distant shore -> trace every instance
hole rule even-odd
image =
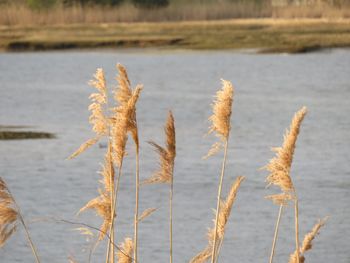
[[[235,19],[231,20],[203,21],[180,22],[124,23],[83,24],[36,26],[0,26],[0,51],[5,52],[30,51],[63,50],[70,49],[121,48],[137,48],[150,47],[155,48],[205,50],[228,49],[256,49],[263,53],[298,53],[309,52],[326,48],[350,47],[350,19],[339,19],[335,20],[323,19]]]

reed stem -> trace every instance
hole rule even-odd
[[[136,146],[136,181],[135,200],[135,207],[134,226],[134,257],[135,263],[137,263],[137,259],[138,251],[137,253],[138,243],[138,220],[139,202],[139,148],[140,147]]]
[[[274,237],[273,241],[272,246],[269,262],[270,263],[274,262],[273,261],[274,254],[275,250],[276,243],[277,241],[278,233],[280,222],[280,221],[284,206],[285,205],[281,204],[279,210],[278,216],[275,228]]]
[[[299,242],[299,226],[298,209],[298,200],[296,194],[295,197],[295,236],[296,250],[297,254],[296,255],[297,263],[300,263],[300,259]]]
[[[173,210],[172,206],[173,196],[173,171],[172,173],[169,195],[169,214],[170,212],[169,219],[170,219],[169,224],[169,228],[170,246],[170,263],[174,262],[173,261]]]
[[[108,262],[114,263],[114,246],[110,245],[113,243],[114,243],[114,226],[112,230],[111,228],[110,236],[111,238],[109,242],[108,243],[107,250],[106,263],[110,263]],[[110,169],[111,173],[110,177],[111,193],[110,191],[111,205],[111,211],[113,210],[114,198],[114,174],[114,167],[112,162],[110,162]],[[112,152],[111,154],[112,149],[111,142],[109,142],[109,156],[112,156]],[[115,213],[111,212],[111,222],[114,221],[114,214]],[[112,255],[111,260],[110,262],[109,260],[111,255]]]
[[[228,138],[227,136],[225,143],[224,156],[223,160],[221,173],[219,187],[218,186],[217,205],[216,211],[215,228],[214,241],[212,251],[211,259],[211,263],[215,263],[216,255],[216,250],[217,236],[217,232],[220,208],[221,195],[223,182],[225,170],[227,156],[228,142]]]
[[[108,260],[110,257],[111,249],[111,243],[113,242],[114,244],[114,238],[115,238],[114,234],[114,230],[115,222],[117,215],[115,215],[115,213],[117,205],[117,197],[119,190],[120,180],[122,173],[122,163],[121,163],[119,168],[118,169],[118,176],[116,180],[113,196],[112,201],[112,206],[111,213],[112,221],[110,227],[110,235],[111,237],[108,244],[108,247],[106,260]],[[112,232],[113,234],[113,241],[112,238]],[[113,254],[113,259],[114,257],[114,253]],[[108,263],[108,261],[105,262]],[[114,248],[113,251],[114,252]]]

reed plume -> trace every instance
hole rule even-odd
[[[189,263],[204,263],[208,261],[211,256],[212,252],[212,248],[213,247],[209,246],[208,247],[204,249],[204,250],[200,252],[194,257],[193,257]]]
[[[37,250],[30,236],[28,229],[21,212],[20,209],[8,187],[4,180],[0,176],[0,248],[3,247],[6,242],[17,229],[18,221],[21,223],[25,231],[25,234],[29,245],[30,245],[33,255],[35,258],[36,263],[40,263],[39,254],[38,256]]]
[[[268,196],[267,198],[272,200],[275,203],[280,205],[279,213],[278,214],[269,262],[272,263],[278,234],[279,225],[283,210],[283,206],[285,206],[289,200],[294,200],[295,218],[295,233],[296,251],[299,251],[298,216],[298,199],[296,193],[290,174],[294,151],[296,146],[296,142],[300,129],[301,124],[307,112],[307,107],[302,107],[293,117],[289,130],[287,130],[284,136],[284,140],[282,146],[273,148],[272,149],[276,154],[263,169],[266,169],[269,173],[266,179],[268,186],[275,185],[281,189],[282,193],[280,194]],[[296,253],[297,263],[300,263],[299,253]]]
[[[99,241],[103,240],[107,233],[111,224],[112,218],[112,214],[111,210],[112,206],[112,197],[111,192],[113,188],[112,182],[114,182],[114,169],[112,165],[111,145],[109,144],[105,157],[105,161],[102,167],[102,171],[100,173],[103,179],[99,181],[104,187],[99,189],[99,196],[89,201],[84,207],[80,209],[79,213],[84,211],[88,209],[92,209],[96,211],[97,215],[98,215],[104,220],[100,228]]]
[[[211,126],[209,128],[208,134],[215,132],[215,134],[220,140],[214,144],[207,154],[204,158],[206,158],[215,154],[224,146],[224,156],[222,166],[220,179],[218,189],[217,199],[216,214],[213,247],[212,245],[211,263],[214,263],[216,259],[217,237],[220,210],[221,194],[225,170],[227,155],[228,143],[229,135],[231,127],[231,122],[230,118],[232,113],[232,108],[233,98],[234,92],[233,87],[231,82],[222,79],[222,89],[217,92],[215,98],[214,102],[212,105],[213,115],[209,117],[209,121],[211,122]]]
[[[218,220],[216,225],[216,221],[213,221],[215,225],[214,224],[214,228],[208,230],[208,238],[213,244],[215,250],[215,259],[213,260],[217,261],[222,243],[224,238],[225,228],[229,218],[234,203],[237,195],[238,190],[240,186],[244,179],[244,177],[242,176],[238,176],[236,180],[231,186],[230,191],[225,200],[221,200],[220,203],[220,209],[218,215]],[[215,244],[215,235],[217,239],[217,244]]]
[[[132,263],[133,261],[132,254],[133,256],[134,244],[131,238],[125,238],[123,243],[120,244],[120,250],[117,251],[117,255],[118,261],[120,263]]]
[[[120,64],[117,65],[118,73],[117,79],[118,85],[114,93],[114,99],[119,105],[113,109],[115,114],[112,120],[112,125],[111,134],[114,156],[114,163],[118,166],[119,170],[113,201],[112,210],[112,215],[116,208],[117,196],[121,174],[123,159],[126,153],[125,149],[128,137],[128,132],[130,132],[135,143],[136,153],[136,169],[135,184],[136,184],[135,197],[134,232],[134,258],[137,263],[138,232],[138,221],[139,191],[139,143],[136,113],[136,105],[143,85],[137,85],[133,91],[131,88],[129,79],[125,67]],[[112,220],[110,231],[114,233],[114,220]]]
[[[166,183],[171,184],[173,179],[173,175],[174,163],[176,155],[176,145],[175,130],[174,119],[173,115],[171,111],[169,111],[167,120],[164,129],[166,136],[166,145],[167,146],[163,147],[153,141],[148,142],[152,146],[159,156],[160,161],[159,162],[159,169],[149,178],[142,183],[146,184],[161,183]]]
[[[169,197],[169,225],[170,247],[170,263],[172,263],[173,259],[173,234],[172,230],[173,224],[172,206],[173,196],[173,181],[174,165],[176,154],[176,139],[174,119],[173,115],[171,111],[169,111],[167,120],[164,129],[166,136],[166,145],[167,146],[163,147],[152,141],[148,143],[154,147],[154,150],[158,153],[160,161],[160,166],[158,170],[148,179],[143,182],[146,184],[161,183],[165,183],[170,184]]]
[[[224,236],[225,231],[225,227],[228,221],[234,203],[237,195],[238,190],[245,177],[241,176],[239,176],[236,180],[231,186],[230,191],[225,200],[221,200],[220,204],[219,221],[218,219],[217,235],[219,240],[222,240]],[[208,235],[212,241],[213,240],[214,240],[215,229],[213,228],[208,231]],[[215,223],[214,219],[213,222]]]
[[[130,80],[129,79],[126,68],[122,64],[117,64],[118,73],[117,78],[118,86],[114,93],[114,99],[120,106],[115,109],[117,113],[122,109],[129,108],[127,122],[126,127],[126,131],[131,133],[132,137],[137,148],[139,148],[139,143],[137,123],[136,116],[136,109],[135,105],[133,107],[129,107],[130,102],[131,98],[135,96],[136,91],[139,90],[138,93],[142,90],[142,85],[137,85],[134,91],[131,88]],[[139,94],[134,99],[136,99],[135,104],[139,95]]]
[[[111,132],[111,136],[113,145],[114,159],[115,164],[121,168],[123,159],[126,153],[125,151],[127,140],[127,134],[130,130],[131,134],[137,138],[137,128],[136,119],[132,120],[136,115],[136,104],[142,89],[142,85],[137,85],[131,96],[126,103],[119,106],[114,109],[115,113]],[[139,146],[138,139],[134,139],[137,150],[138,151]]]
[[[213,114],[209,118],[210,123],[211,121],[211,125],[209,128],[208,134],[215,132],[215,134],[221,141],[214,143],[208,153],[204,158],[207,158],[217,153],[222,147],[225,143],[229,136],[229,133],[231,128],[230,119],[232,112],[232,108],[233,98],[234,92],[233,87],[231,82],[222,79],[222,89],[217,92],[215,98],[213,105],[212,103]]]
[[[300,253],[299,259],[300,257],[300,262],[303,263],[305,262],[305,255],[304,257],[305,252],[312,249],[312,242],[317,235],[318,235],[321,228],[322,227],[324,226],[327,220],[327,218],[325,218],[318,221],[318,222],[309,233],[305,235],[302,246],[300,248]],[[289,263],[296,263],[297,261],[297,254],[298,254],[295,250],[294,253],[290,255]]]
[[[289,130],[286,131],[282,147],[276,147],[271,149],[276,153],[276,156],[270,160],[268,164],[264,168],[270,173],[266,179],[268,186],[273,185],[279,186],[283,192],[289,192],[294,191],[294,187],[290,175],[291,166],[295,149],[297,137],[299,133],[301,124],[307,112],[307,108],[303,107],[295,114],[292,120]]]
[[[214,251],[214,245],[216,246],[215,251],[217,251],[215,258],[215,262],[219,255],[220,248],[222,244],[224,238],[225,228],[227,224],[234,202],[235,202],[238,190],[245,177],[239,176],[231,186],[230,190],[225,200],[220,200],[220,211],[218,217],[218,221],[216,225],[216,220],[217,219],[213,220],[214,224],[213,228],[209,229],[207,234],[208,242],[208,246],[191,260],[190,263],[194,263],[205,262],[212,256],[212,251]],[[214,241],[217,235],[217,245]],[[217,233],[215,234],[216,229]]]
[[[97,143],[101,137],[108,135],[109,125],[108,118],[105,113],[105,108],[107,104],[107,89],[106,82],[103,70],[99,68],[94,75],[94,79],[89,82],[90,85],[97,89],[97,93],[92,93],[89,98],[92,102],[88,108],[91,113],[89,118],[89,122],[92,126],[92,129],[97,136],[88,140],[79,147],[69,158],[70,159],[74,158],[82,153],[90,147]]]
[[[138,219],[139,222],[143,221],[144,219],[148,217],[158,209],[156,208],[149,208],[145,210],[141,213],[141,214]]]
[[[0,247],[4,246],[5,243],[10,236],[15,232],[17,228],[17,224],[18,214],[15,208],[14,209],[14,204],[13,199],[8,191],[7,185],[6,185],[4,181],[0,177]]]

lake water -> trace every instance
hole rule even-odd
[[[302,239],[318,219],[330,215],[329,221],[314,242],[314,248],[306,254],[306,262],[327,262],[350,263],[350,222],[350,50],[337,49],[302,55],[260,55],[227,51],[208,52],[156,51],[151,50],[21,53],[0,54],[0,125],[28,125],[33,130],[54,132],[58,139],[46,140],[0,141],[0,176],[6,180],[22,209],[43,262],[68,262],[68,255],[74,256],[79,262],[86,262],[90,243],[85,236],[74,230],[77,226],[42,220],[46,217],[57,217],[98,226],[102,221],[92,212],[86,212],[76,218],[77,211],[97,194],[99,176],[97,172],[103,159],[105,148],[94,147],[74,160],[65,160],[81,143],[92,136],[88,122],[88,96],[94,90],[86,84],[98,67],[104,67],[110,88],[115,85],[115,64],[119,62],[127,66],[133,84],[144,83],[144,88],[137,107],[141,142],[141,179],[148,178],[157,167],[157,157],[146,142],[151,139],[160,143],[164,142],[163,125],[169,108],[175,115],[177,134],[177,154],[174,184],[174,262],[185,262],[206,246],[206,230],[212,225],[222,153],[205,161],[201,159],[213,142],[213,137],[203,137],[208,128],[207,118],[211,113],[210,104],[222,78],[233,81],[235,88],[232,125],[224,190],[225,196],[230,184],[239,175],[247,176],[240,190],[229,221],[220,258],[222,262],[267,262],[269,255],[278,208],[263,197],[276,191],[265,187],[266,172],[259,170],[273,155],[269,147],[281,145],[283,134],[295,112],[305,104],[309,111],[302,125],[293,164],[292,175],[300,200],[300,234]],[[168,258],[167,185],[152,185],[141,188],[141,210],[150,207],[159,208],[153,215],[140,224],[140,241],[139,256],[141,262],[167,262]],[[121,184],[117,237],[119,243],[125,236],[133,234],[132,220],[134,201],[134,153],[130,147]],[[0,263],[34,262],[21,228],[0,251]],[[290,205],[282,219],[275,262],[287,262],[290,253],[294,250],[293,209]],[[94,254],[92,262],[103,262],[105,246],[102,242]]]

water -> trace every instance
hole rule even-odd
[[[144,83],[144,88],[138,106],[138,117],[141,141],[141,179],[148,178],[157,167],[156,156],[146,142],[151,139],[160,143],[164,141],[163,126],[168,109],[172,109],[176,118],[177,140],[177,155],[175,172],[174,221],[174,262],[185,262],[206,246],[206,232],[212,221],[222,154],[205,161],[201,159],[214,141],[212,137],[202,138],[208,128],[207,118],[211,113],[210,104],[222,78],[232,80],[236,88],[227,170],[224,189],[224,194],[235,177],[245,174],[246,180],[242,185],[228,225],[220,258],[222,262],[267,262],[278,208],[263,197],[276,191],[265,188],[265,171],[258,171],[273,155],[269,147],[281,145],[283,133],[288,126],[294,112],[305,104],[309,110],[297,143],[292,175],[300,200],[300,227],[301,239],[319,218],[330,215],[329,221],[315,241],[313,250],[306,255],[308,262],[350,262],[349,242],[350,194],[349,148],[350,144],[350,50],[337,50],[301,55],[263,55],[245,54],[226,51],[211,52],[113,51],[85,52],[59,52],[0,54],[0,125],[30,125],[32,129],[57,133],[57,140],[0,141],[0,174],[8,183],[22,209],[43,262],[66,262],[69,255],[73,256],[80,262],[86,262],[90,243],[76,230],[77,226],[44,221],[45,217],[52,216],[99,226],[100,220],[91,211],[75,217],[77,211],[89,200],[97,195],[99,164],[102,160],[105,149],[94,147],[75,160],[67,161],[67,157],[85,140],[92,136],[88,122],[88,96],[92,90],[87,83],[97,67],[104,67],[110,88],[114,85],[115,63],[119,62],[127,66],[133,84]],[[167,185],[154,185],[141,188],[141,210],[150,207],[157,207],[158,211],[140,225],[140,257],[143,262],[168,262]],[[121,189],[117,238],[119,243],[124,236],[133,234],[132,220],[134,197],[134,149],[129,148]],[[0,251],[0,263],[34,262],[25,240],[23,231],[19,230]],[[286,262],[290,253],[294,250],[293,229],[293,208],[289,207],[283,217],[275,262]],[[93,262],[102,262],[106,244],[102,242],[94,254]]]

